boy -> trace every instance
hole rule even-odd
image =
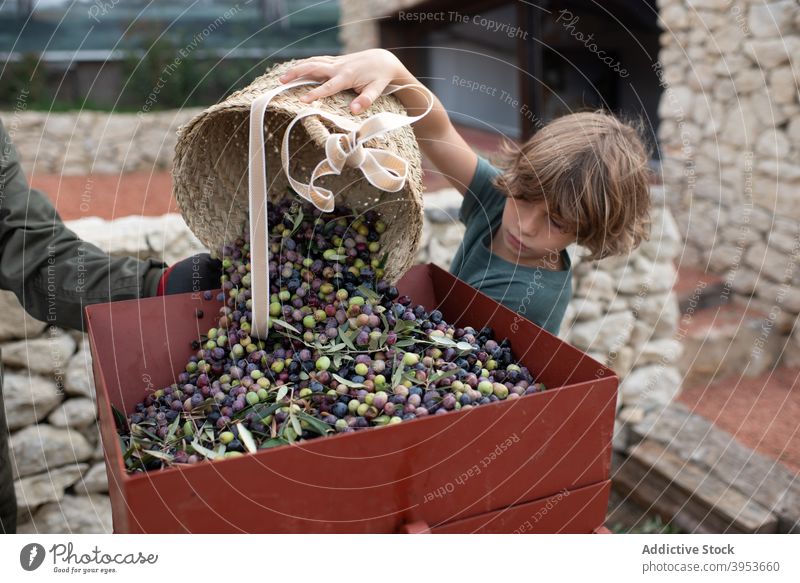
[[[439,100],[435,98],[430,114],[413,124],[422,152],[464,197],[458,218],[466,225],[466,233],[449,270],[456,276],[556,335],[571,297],[571,261],[566,249],[573,242],[589,248],[589,260],[627,252],[646,238],[649,208],[649,172],[647,151],[636,131],[611,115],[598,112],[576,113],[559,118],[540,129],[521,147],[507,141],[502,145],[502,163],[499,169],[474,152],[456,130]],[[351,88],[360,94],[350,105],[355,114],[367,108],[388,85],[420,84],[392,53],[379,48],[348,55],[315,57],[303,60],[279,78],[285,83],[300,77],[325,81],[300,97],[306,103]],[[417,115],[425,109],[424,98],[415,91],[403,90],[395,93],[410,115]]]

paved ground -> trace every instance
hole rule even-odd
[[[755,377],[749,377],[738,374],[728,374],[712,381],[688,379],[678,400],[722,429],[734,435],[741,443],[754,450],[778,460],[795,472],[800,472],[800,369],[779,366]],[[745,329],[749,322],[759,322],[765,315],[736,302],[723,305],[706,305],[703,300],[687,326],[686,336],[702,337],[709,330],[725,328],[739,330],[728,349],[747,355],[751,349],[752,338],[748,338]],[[698,270],[680,268],[676,291],[685,304],[700,282],[705,282],[707,287],[723,280]],[[741,347],[734,346],[738,337],[744,343]]]
[[[153,172],[136,172],[118,175],[65,176],[57,175],[36,175],[29,178],[33,186],[44,191],[53,200],[64,221],[92,216],[108,219],[137,214],[156,216],[170,212],[179,212],[177,204],[171,195],[172,181],[169,171]],[[460,127],[461,134],[480,152],[486,154],[496,149],[500,138],[468,128]],[[423,185],[428,192],[451,186],[446,179],[437,173],[425,159],[423,166],[426,170]]]
[[[179,212],[178,205],[172,195],[172,179],[169,172],[164,171],[159,173],[136,172],[119,175],[66,176],[52,175],[34,175],[30,180],[32,185],[46,193],[56,206],[63,220],[70,220],[93,216],[109,219],[132,215],[159,216],[166,213]],[[432,191],[450,186],[443,177],[428,172],[424,181],[426,191]]]
[[[138,214],[149,216],[157,216],[171,212],[178,212],[178,207],[171,194],[172,182],[170,172],[136,172],[119,175],[64,176],[56,175],[34,175],[30,180],[32,185],[46,193],[54,203],[63,220],[71,220],[91,216],[109,219]]]
[[[713,422],[718,427],[734,435],[736,439],[748,447],[780,461],[793,471],[800,474],[800,374],[800,369],[780,367],[771,372],[756,378],[731,377],[704,384],[685,388],[678,399],[698,414]]]

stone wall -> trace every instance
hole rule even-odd
[[[11,448],[21,533],[111,532],[111,516],[106,475],[95,412],[91,357],[86,338],[79,333],[60,330],[26,316],[11,292],[0,292],[0,349],[5,370],[4,395],[11,437]],[[681,248],[675,225],[657,188],[652,239],[630,256],[593,263],[581,262],[574,249],[574,296],[560,335],[617,371],[623,379],[619,395],[620,420],[638,420],[649,403],[667,403],[680,386],[680,376],[673,365],[681,347],[675,340],[678,319],[677,304],[671,289],[675,273],[671,261]],[[129,217],[110,222],[88,218],[68,223],[69,228],[113,255],[156,257],[169,263],[203,249],[177,214],[154,218]],[[433,262],[447,269],[464,233],[456,218],[461,197],[454,189],[427,194],[423,244],[417,262]]]
[[[342,47],[342,53],[351,53],[380,46],[379,21],[380,17],[421,3],[421,0],[383,0],[379,2],[367,0],[340,0],[339,41]]]
[[[659,0],[663,27],[659,71],[664,91],[659,110],[664,182],[669,194],[669,202],[687,244],[681,256],[681,265],[693,265],[724,276],[723,299],[738,298],[765,313],[770,331],[789,332],[800,309],[800,270],[796,266],[800,240],[800,105],[798,98],[800,63],[800,4],[795,0]]]
[[[119,174],[123,172],[162,170],[171,168],[178,127],[199,113],[201,109],[188,108],[180,110],[134,114],[88,111],[57,113],[30,111],[0,111],[0,119],[10,135],[19,154],[23,168],[27,175],[52,173],[69,175],[106,174]]]

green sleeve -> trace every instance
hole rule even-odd
[[[64,225],[55,208],[43,193],[29,186],[19,163],[16,151],[0,121],[0,288],[14,292],[25,310],[36,318],[58,326],[79,329],[83,329],[83,310],[86,305],[155,295],[158,282],[166,264],[152,260],[143,261],[132,258],[112,258],[97,247],[82,240]]]
[[[474,175],[467,188],[459,213],[459,221],[468,226],[473,217],[491,215],[498,205],[504,205],[504,197],[492,184],[491,179],[501,171],[482,156],[478,155],[478,161]]]

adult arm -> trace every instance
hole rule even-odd
[[[65,226],[53,205],[43,193],[30,187],[20,166],[17,154],[9,136],[0,121],[0,288],[14,292],[25,310],[36,318],[57,326],[78,329],[83,329],[83,310],[86,305],[155,295],[165,264],[151,259],[113,258],[94,245],[84,241]]]

